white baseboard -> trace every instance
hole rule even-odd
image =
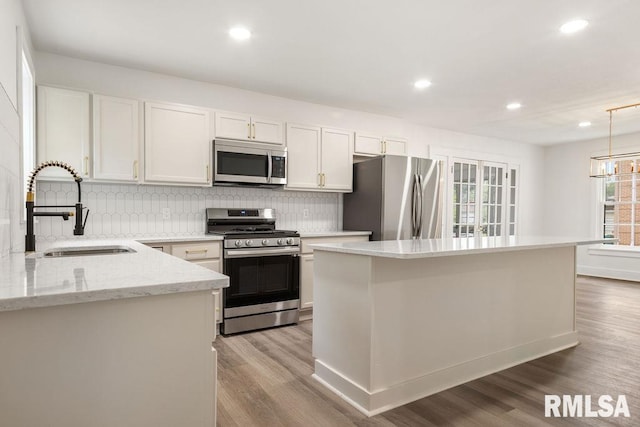
[[[314,378],[364,414],[370,417],[394,408],[453,387],[540,357],[575,346],[579,344],[576,331],[558,336],[548,338],[497,352],[453,366],[442,369],[405,382],[374,391],[370,391],[351,380],[324,363],[316,358]]]
[[[613,279],[622,280],[635,281],[640,282],[640,271],[627,270],[619,269],[614,269],[603,267],[596,267],[581,265],[577,265],[577,274],[581,275]]]

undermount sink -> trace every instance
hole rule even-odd
[[[43,252],[43,257],[65,257],[80,256],[103,255],[133,253],[137,252],[133,249],[126,246],[113,245],[111,246],[87,247],[75,247],[55,248]]]

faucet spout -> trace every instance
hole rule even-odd
[[[57,161],[48,161],[40,164],[33,170],[29,178],[26,199],[26,205],[27,217],[25,243],[25,251],[30,252],[35,251],[34,216],[57,216],[61,217],[66,221],[70,216],[74,216],[74,212],[34,212],[35,208],[34,199],[35,198],[33,189],[35,182],[35,178],[40,171],[48,167],[59,167],[68,171],[72,176],[77,184],[78,192],[78,200],[75,206],[75,211],[76,221],[74,229],[74,235],[83,235],[88,213],[83,222],[83,207],[81,201],[81,184],[82,178],[73,167],[63,162]],[[46,207],[60,208],[69,206],[53,206]]]

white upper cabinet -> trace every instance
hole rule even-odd
[[[215,134],[216,138],[224,138],[244,140],[250,140],[252,135],[251,128],[251,117],[248,115],[226,112],[215,112]]]
[[[352,132],[343,130],[323,128],[316,126],[287,123],[287,189],[344,192],[352,191],[352,145],[353,141]]]
[[[252,131],[253,136],[252,140],[261,142],[277,144],[284,144],[283,131],[283,123],[278,121],[253,116],[251,119]]]
[[[320,184],[319,158],[320,154],[321,128],[317,126],[295,124],[287,123],[287,189],[317,189]]]
[[[190,184],[210,184],[211,143],[210,139],[210,114],[209,110],[179,105],[160,103],[145,103],[145,181]]]
[[[96,180],[124,181],[133,182],[138,181],[139,167],[139,145],[140,138],[139,117],[140,112],[138,100],[118,98],[100,95],[93,95],[93,175]]]
[[[90,94],[85,92],[42,86],[38,86],[37,91],[37,155],[38,163],[45,161],[61,161],[71,165],[84,178],[90,178]],[[37,177],[54,179],[63,178],[71,178],[68,172],[60,168],[45,168]]]
[[[370,134],[360,132],[356,132],[355,137],[354,150],[354,154],[359,155],[380,155],[385,154],[402,155],[406,155],[407,147],[407,139],[394,137],[386,137]]]
[[[375,155],[382,154],[383,148],[382,138],[378,136],[374,135],[365,134],[356,132],[355,136],[354,153],[357,154],[370,154]]]
[[[284,144],[283,133],[283,123],[269,119],[231,112],[215,112],[215,137],[268,143],[279,144]]]
[[[352,153],[353,139],[353,133],[345,130],[322,128],[321,157],[322,188],[328,190],[344,191],[348,192],[352,191],[353,161]]]
[[[408,140],[403,138],[389,137],[383,137],[384,154],[399,155],[406,155],[407,149]]]

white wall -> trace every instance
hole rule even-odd
[[[0,257],[6,255],[11,251],[21,251],[24,247],[24,238],[20,225],[22,198],[22,186],[20,126],[20,121],[18,111],[18,78],[18,33],[25,33],[29,45],[28,31],[25,22],[21,2],[17,0],[0,0]]]
[[[493,160],[507,158],[521,167],[520,216],[520,234],[538,234],[542,225],[542,176],[544,151],[542,147],[430,128],[392,117],[293,100],[249,91],[149,72],[108,65],[45,53],[37,53],[35,60],[38,73],[37,80],[38,84],[48,84],[80,89],[111,95],[148,100],[168,101],[224,110],[243,112],[295,122],[315,124],[349,129],[369,131],[391,136],[407,137],[410,141],[409,155],[428,157],[430,147],[435,149],[460,150],[467,153],[477,153],[481,159]]]
[[[545,147],[545,161],[544,228],[550,235],[565,236],[586,236],[601,237],[601,230],[598,224],[598,193],[601,183],[600,179],[589,177],[589,160],[591,156],[607,154],[608,138],[601,138]],[[632,254],[608,255],[596,254],[585,246],[578,249],[578,272],[582,274],[640,281],[640,262]],[[614,137],[614,150],[619,153],[640,151],[640,133]]]

